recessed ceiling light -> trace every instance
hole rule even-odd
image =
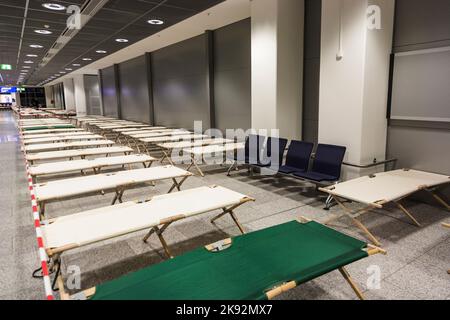
[[[92,61],[92,59],[90,58],[84,58],[81,60],[86,61]]]
[[[64,71],[62,71],[58,73],[62,74],[66,74],[66,72]]]
[[[82,65],[79,64],[73,64],[73,66],[78,67]]]
[[[34,62],[30,60],[28,60],[23,62],[26,64],[33,64]]]
[[[40,34],[45,35],[49,35],[53,33],[52,31],[46,30],[34,30],[34,32]]]
[[[146,21],[150,24],[155,25],[160,25],[164,24],[164,21],[157,19],[153,19]]]
[[[28,70],[21,70],[22,73],[28,73],[30,71]]]
[[[41,45],[35,44],[30,45],[31,49],[32,48],[40,49],[44,47]]]
[[[38,57],[38,55],[34,54],[28,54],[25,56],[32,58]]]
[[[65,68],[66,71],[72,71],[74,69],[69,68]]]
[[[97,50],[96,53],[101,54],[105,54],[108,52],[104,50]]]
[[[28,66],[23,66],[24,69],[30,69],[32,67]]]
[[[52,3],[46,3],[42,4],[43,7],[50,10],[61,11],[65,10],[66,8],[66,7],[60,4]]]
[[[126,43],[130,41],[128,39],[118,38],[120,39],[116,39],[115,41],[121,43]]]

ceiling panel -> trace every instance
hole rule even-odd
[[[40,62],[65,29],[69,14],[64,11],[53,11],[45,8],[41,5],[47,1],[65,6],[76,5],[82,7],[90,0],[71,0],[67,1],[51,0],[30,0],[21,46],[20,45],[26,0],[0,0],[0,27],[2,31],[0,38],[0,63],[6,63],[13,64],[14,71],[2,72],[2,76],[7,79],[8,84],[16,84],[19,72],[23,69],[25,60],[31,60],[29,76],[25,77],[24,84],[35,85],[44,81],[68,67],[75,70],[74,63],[79,63],[82,67],[128,46],[188,18],[225,0],[109,0],[81,30],[43,67],[39,67]],[[151,19],[157,19],[165,21],[163,25],[150,25],[147,21]],[[34,32],[38,29],[52,31],[51,35],[42,35]],[[128,39],[129,43],[119,43],[114,40],[120,38]],[[42,45],[42,49],[30,48],[34,44]],[[96,50],[105,50],[108,54],[98,54]],[[27,54],[34,54],[39,57],[27,57]],[[83,61],[82,58],[91,58],[93,61]]]

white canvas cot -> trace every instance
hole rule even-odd
[[[418,226],[420,226],[419,222],[412,215],[399,201],[419,191],[427,191],[431,193],[436,200],[450,210],[450,206],[435,192],[437,188],[450,183],[450,177],[448,176],[416,170],[404,169],[381,173],[363,177],[334,185],[329,187],[318,189],[332,196],[344,211],[342,215],[335,217],[327,222],[330,223],[335,220],[344,215],[348,216],[354,223],[359,228],[363,231],[374,244],[381,245],[378,240],[357,218],[363,214],[376,208],[381,209],[388,203],[394,203],[404,213]],[[362,209],[352,210],[345,206],[341,199],[345,199],[366,205]]]
[[[239,222],[234,212],[240,206],[255,199],[219,186],[203,187],[166,195],[156,196],[145,202],[138,203],[128,202],[115,206],[96,209],[72,215],[49,220],[47,224],[43,226],[43,234],[44,244],[50,257],[54,257],[66,251],[98,242],[118,237],[143,230],[151,230],[144,239],[145,243],[154,232],[159,237],[168,256],[172,256],[163,237],[163,232],[174,222],[216,210],[223,211],[220,215],[210,221],[213,222],[219,218],[229,214],[242,233],[244,233],[243,227]]]
[[[45,214],[45,204],[52,201],[65,199],[71,197],[80,196],[100,192],[115,191],[115,196],[112,202],[114,205],[117,201],[122,202],[122,197],[125,190],[141,184],[150,183],[163,180],[172,180],[173,184],[168,193],[171,193],[175,188],[180,190],[181,186],[189,176],[193,175],[189,172],[173,166],[162,166],[142,169],[123,171],[105,174],[53,181],[35,185],[35,190],[36,200],[38,203],[41,216]],[[179,183],[176,179],[182,179]]]
[[[25,159],[31,163],[38,161],[64,159],[66,158],[70,160],[77,157],[84,158],[87,156],[110,155],[114,154],[123,153],[127,155],[133,152],[133,149],[126,147],[118,146],[120,147],[107,147],[101,148],[81,149],[67,150],[59,151],[45,152],[33,154],[27,154]]]

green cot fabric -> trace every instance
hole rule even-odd
[[[314,222],[304,224],[294,221],[285,224],[234,238],[231,247],[223,251],[214,253],[202,248],[164,262],[125,276],[99,286],[91,300],[263,300],[267,298],[265,292],[286,282],[296,281],[297,285],[301,284],[368,256],[367,252],[363,250],[367,244]]]
[[[39,130],[56,129],[61,129],[76,128],[72,125],[57,125],[55,126],[42,126],[30,128],[24,129],[24,131],[32,131]]]

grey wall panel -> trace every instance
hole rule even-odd
[[[305,0],[305,41],[304,46],[305,55],[304,62],[303,115],[303,140],[318,143],[318,137],[319,99],[320,73],[320,50],[321,28],[321,0]]]
[[[116,81],[115,77],[114,66],[112,66],[102,70],[102,88],[103,108],[105,116],[119,118],[117,95],[116,86],[115,81]]]
[[[397,0],[396,3],[395,31],[394,44],[395,51],[416,50],[439,46],[445,46],[450,45],[450,29],[449,25],[450,17],[450,1],[446,0]]]
[[[399,159],[399,167],[407,167],[441,173],[450,174],[450,132],[448,123],[430,122],[390,121],[388,132],[388,157],[394,157]],[[402,52],[414,50],[436,48],[450,45],[450,0],[431,0],[427,1],[417,0],[396,0],[394,52]],[[409,88],[410,80],[405,78],[401,81],[397,81],[393,89],[404,91]],[[420,68],[424,65],[416,63],[409,66],[409,68]],[[448,69],[448,64],[446,63],[437,68]],[[448,105],[448,101],[438,101],[440,105]],[[424,118],[433,116],[432,113],[423,114]],[[408,89],[412,95],[414,89]],[[393,92],[393,97],[400,92]],[[411,70],[407,72],[415,72],[419,70]],[[424,76],[426,72],[418,72]],[[435,84],[432,78],[429,82]],[[435,205],[435,200],[429,202]],[[449,196],[450,190],[446,190]]]
[[[217,30],[214,33],[214,71],[215,115],[216,127],[221,130],[232,129],[243,129],[248,130],[251,126],[251,26],[250,19],[241,21]]]
[[[102,115],[102,108],[100,88],[100,83],[98,75],[84,75],[84,80],[86,100],[86,109],[88,115]]]
[[[194,125],[194,121],[203,121],[203,129],[208,129],[210,125],[209,114],[209,107],[206,80],[206,43],[205,36],[202,35],[162,49],[152,53],[152,61],[153,99],[155,123],[159,125],[171,126],[192,129]]]
[[[148,72],[146,60],[146,55],[124,62],[119,65],[120,91],[120,95],[121,117],[126,120],[137,121],[147,123],[151,123],[149,89],[148,76]]]
[[[396,56],[395,61],[391,115],[391,119],[421,120],[428,121],[443,121],[450,122],[450,91],[448,88],[450,81],[450,47],[431,50],[430,52],[420,51]]]

